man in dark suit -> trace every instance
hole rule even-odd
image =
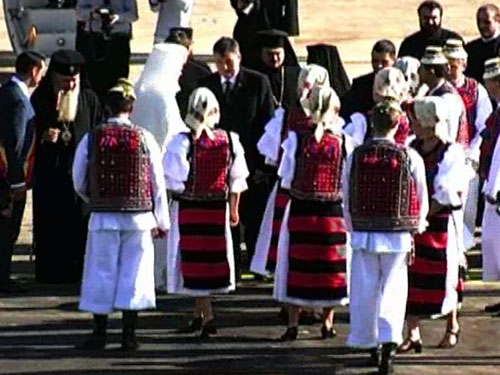
[[[175,27],[170,30],[170,33],[165,42],[179,44],[187,48],[189,52],[187,60],[183,67],[181,76],[179,80],[180,91],[176,94],[176,100],[181,114],[181,118],[184,119],[186,115],[188,106],[189,98],[191,94],[198,86],[198,82],[212,73],[211,69],[205,62],[195,59],[192,52],[193,38],[193,29],[185,27]]]
[[[473,40],[464,46],[468,55],[467,66],[465,75],[475,79],[479,82],[483,83],[484,64],[486,60],[498,56],[500,51],[500,10],[495,4],[487,4],[479,7],[476,15],[477,19],[477,24],[481,37]]]
[[[441,27],[442,23],[443,9],[441,4],[434,0],[426,0],[421,3],[418,8],[418,14],[419,18],[420,30],[406,37],[401,44],[398,55],[398,57],[411,56],[420,60],[424,54],[426,47],[430,45],[437,46],[444,46],[448,39],[459,39],[463,41],[463,39],[458,33]]]
[[[272,177],[272,172],[266,170],[263,157],[259,153],[257,149],[257,143],[264,131],[265,124],[269,121],[273,114],[274,109],[272,92],[268,78],[262,74],[240,66],[241,58],[238,42],[231,38],[223,37],[216,42],[213,48],[217,72],[201,80],[199,85],[208,88],[215,94],[220,106],[221,115],[219,127],[237,133],[245,150],[246,161],[251,174],[248,180],[249,190],[241,196],[241,221],[245,228],[245,239],[248,255],[250,261],[253,254],[258,231],[269,193],[273,184]],[[239,242],[236,236],[234,240],[236,257],[238,254]],[[237,231],[233,231],[233,235],[237,235]]]
[[[11,198],[7,200],[7,204],[0,213],[0,292],[6,293],[18,290],[10,279],[11,260],[15,242],[19,234],[26,201],[27,184],[30,177],[27,172],[32,168],[25,168],[34,140],[34,119],[35,113],[30,102],[30,94],[29,90],[37,86],[41,80],[45,69],[44,56],[34,52],[24,52],[16,59],[16,73],[0,90],[0,146],[3,150],[6,157],[1,163],[4,167],[4,177],[10,189]]]
[[[396,60],[396,49],[394,44],[389,40],[384,39],[376,42],[372,49],[371,56],[371,61],[373,72],[361,76],[353,79],[352,86],[341,99],[341,109],[340,114],[348,123],[351,115],[356,112],[361,112],[365,113],[375,105],[373,97],[373,90],[374,78],[377,72],[384,68],[393,66]]]

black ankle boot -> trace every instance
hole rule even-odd
[[[381,356],[381,361],[379,367],[379,375],[388,375],[393,374],[393,363],[397,348],[397,343],[386,343],[382,345]]]
[[[93,332],[89,339],[78,345],[77,344],[77,349],[92,350],[104,349],[106,345],[107,334],[106,332],[108,319],[107,315],[95,314],[93,315],[94,323],[94,327]]]
[[[122,316],[123,325],[122,340],[122,344],[121,349],[123,350],[130,351],[138,349],[139,345],[137,341],[135,332],[137,321],[138,313],[135,311],[123,311]]]
[[[381,358],[381,349],[380,347],[376,347],[369,350],[370,358],[370,365],[374,366],[378,368],[380,366]]]
[[[217,334],[217,329],[215,323],[214,318],[213,318],[207,322],[203,325],[202,330],[199,337],[201,339],[206,339],[213,335]]]

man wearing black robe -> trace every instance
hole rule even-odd
[[[176,99],[182,119],[184,119],[187,113],[189,98],[191,94],[198,86],[198,82],[212,73],[211,69],[205,62],[195,59],[192,52],[193,38],[193,29],[185,27],[177,27],[171,29],[169,35],[165,41],[169,43],[174,43],[182,45],[188,49],[189,53],[187,60],[183,68],[181,76],[179,80],[180,91],[176,94]]]
[[[434,0],[426,0],[420,4],[418,11],[420,30],[405,38],[401,44],[398,55],[398,57],[411,56],[420,60],[424,54],[426,47],[430,45],[437,46],[444,46],[448,39],[459,39],[463,41],[463,39],[458,33],[441,27],[443,13],[443,9],[440,3]]]
[[[256,70],[266,75],[270,82],[273,95],[273,99],[275,107],[282,107],[287,110],[297,105],[297,85],[300,69],[300,65],[290,66],[285,66],[286,53],[284,48],[288,39],[288,34],[282,31],[273,29],[259,32],[258,35],[261,47],[260,55],[262,60]]]
[[[500,10],[495,4],[487,4],[480,7],[477,12],[477,24],[481,37],[471,41],[464,46],[468,55],[467,66],[465,75],[475,79],[479,82],[483,83],[484,65],[485,61],[491,58],[498,56],[500,51]]]
[[[60,50],[53,53],[47,74],[31,98],[32,104],[35,111],[36,137],[36,149],[34,173],[33,201],[34,229],[34,246],[36,257],[36,279],[41,282],[56,283],[67,283],[78,282],[81,276],[87,232],[88,216],[83,203],[76,195],[73,188],[72,173],[72,164],[76,146],[84,135],[101,121],[101,109],[98,97],[94,92],[80,84],[80,71],[84,62],[83,56],[77,52],[69,50]]]

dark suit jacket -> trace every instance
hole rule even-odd
[[[197,87],[199,81],[212,73],[212,71],[206,63],[194,59],[191,56],[187,61],[183,68],[181,77],[179,79],[180,91],[176,94],[176,99],[182,118],[184,119],[186,115],[188,106],[189,98],[191,94]]]
[[[10,81],[0,88],[0,140],[5,150],[8,166],[7,175],[7,179],[10,185],[25,183],[25,178],[24,167],[27,155],[33,141],[34,133],[34,118],[35,114],[29,99],[24,94],[19,86],[14,81]]]
[[[221,117],[219,124],[220,128],[234,132],[238,134],[246,153],[246,158],[250,172],[254,171],[257,166],[263,165],[263,159],[257,151],[257,143],[264,131],[265,126],[272,116],[274,109],[270,84],[268,78],[260,73],[241,67],[237,77],[235,85],[233,89],[230,102],[227,102],[222,88],[220,75],[217,72],[199,81],[199,86],[209,88],[215,95],[220,105]]]
[[[416,32],[405,38],[401,44],[398,54],[398,57],[411,56],[420,60],[424,54],[426,47],[430,45],[440,46],[444,46],[447,39],[459,39],[463,41],[463,38],[457,33],[447,29],[441,28],[433,35],[428,35],[421,31]]]
[[[341,99],[341,110],[340,114],[347,123],[351,115],[356,112],[366,112],[371,109],[372,109],[375,104],[373,98],[373,88],[375,73],[373,72],[353,79],[351,88]]]
[[[500,51],[500,35],[498,37],[487,42],[485,42],[480,38],[474,40],[464,45],[468,55],[467,67],[465,73],[468,76],[475,79],[483,84],[484,65],[485,61],[491,58],[498,56]]]

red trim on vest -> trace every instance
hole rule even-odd
[[[486,127],[482,134],[483,139],[480,150],[481,150],[480,161],[480,174],[483,179],[487,179],[489,176],[489,172],[491,165],[493,154],[498,137],[500,134],[500,108],[497,108],[488,118],[486,122]]]
[[[477,114],[478,92],[478,82],[471,78],[465,77],[465,85],[456,88],[462,99],[464,103],[466,111],[467,116],[468,130],[468,135],[467,144],[470,145],[470,143],[475,136],[477,131],[475,125]]]

